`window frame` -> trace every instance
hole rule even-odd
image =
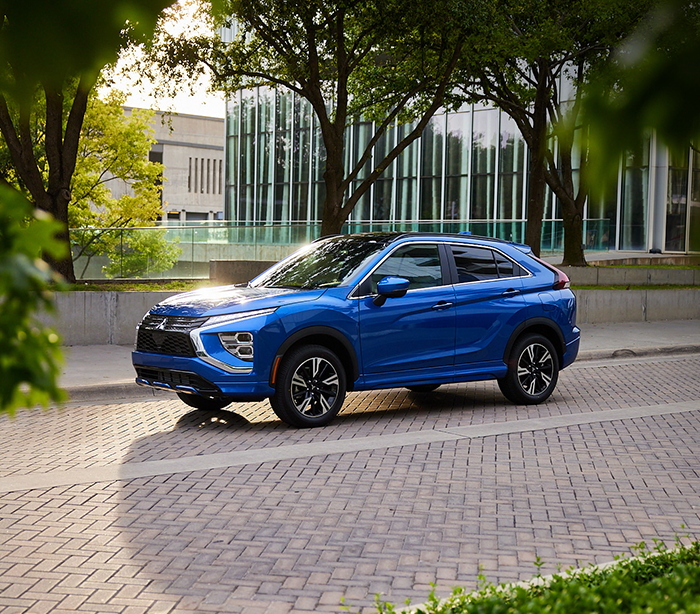
[[[448,257],[447,259],[452,281],[452,285],[459,286],[470,284],[476,284],[497,282],[507,279],[520,279],[532,276],[532,272],[507,254],[501,250],[494,247],[484,245],[468,243],[450,243],[445,246]],[[466,247],[479,248],[490,251],[498,276],[494,278],[488,279],[468,281],[459,281],[459,277],[457,269],[453,247],[460,248]],[[513,265],[518,267],[520,274],[508,276],[501,276],[495,255],[496,253],[503,257],[505,260],[510,261]]]
[[[420,288],[409,288],[407,294],[413,292],[425,291],[452,285],[452,281],[449,256],[447,246],[441,242],[426,240],[414,241],[401,242],[395,246],[383,257],[366,273],[348,296],[349,299],[358,299],[375,297],[377,294],[371,292],[371,279],[374,272],[398,250],[405,247],[411,247],[421,245],[428,245],[437,247],[440,263],[442,279],[441,284]]]

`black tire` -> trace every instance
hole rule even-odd
[[[517,340],[512,349],[508,361],[508,371],[506,376],[498,381],[499,387],[506,398],[517,404],[537,404],[543,402],[551,395],[555,388],[558,380],[559,362],[558,356],[552,343],[544,336],[537,334],[528,334]]]
[[[421,385],[408,386],[406,387],[409,391],[417,393],[427,393],[431,392],[435,390],[441,386],[441,384],[425,384]]]
[[[306,345],[295,349],[285,356],[279,368],[274,395],[269,399],[273,409],[280,419],[291,426],[308,428],[326,425],[335,417],[342,407],[346,392],[346,375],[342,364],[334,352],[323,346],[317,345]]]
[[[193,394],[177,393],[178,397],[187,405],[196,409],[214,411],[222,409],[232,403],[231,399],[223,398],[215,398],[205,397]]]

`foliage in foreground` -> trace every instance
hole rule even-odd
[[[45,262],[39,258],[41,251],[58,258],[65,250],[65,245],[54,238],[60,224],[52,220],[36,218],[32,214],[33,208],[20,194],[0,184],[0,349],[0,411],[13,411],[19,406],[48,405],[49,401],[59,402],[65,399],[65,393],[59,389],[56,382],[62,358],[57,334],[38,320],[35,314],[40,310],[52,313],[54,306],[49,284],[56,285],[56,277]]]
[[[481,589],[474,593],[467,593],[461,588],[454,588],[452,596],[440,601],[432,592],[427,603],[407,610],[419,614],[513,614],[517,613],[586,614],[612,612],[616,614],[679,613],[693,614],[700,613],[700,541],[684,547],[678,540],[675,548],[670,550],[660,541],[650,551],[643,542],[635,548],[638,556],[634,558],[618,558],[616,564],[605,567],[594,567],[557,574],[548,579],[537,575],[530,584],[494,586],[486,583],[481,576]],[[389,613],[398,611],[393,605],[377,600],[377,613]]]

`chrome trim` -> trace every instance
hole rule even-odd
[[[472,285],[477,284],[481,284],[493,282],[498,281],[502,281],[510,279],[515,279],[517,280],[526,278],[530,276],[513,276],[515,277],[491,278],[493,279],[478,280],[466,282],[459,282],[452,285],[455,286]]]
[[[175,388],[176,390],[181,392],[198,396],[202,396],[195,388],[188,386],[180,385],[176,385]]]
[[[207,330],[207,326],[190,332],[190,336],[195,350],[196,357],[213,366],[229,373],[236,374],[248,374],[252,372],[253,368],[252,366],[232,366],[209,355],[205,350],[202,342],[200,336],[202,332]]]
[[[136,383],[141,386],[149,387],[165,391],[173,392],[175,390],[169,384],[161,382],[150,382],[141,378],[137,378]]]

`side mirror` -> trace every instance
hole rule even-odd
[[[377,290],[378,294],[373,300],[374,304],[381,307],[386,301],[387,298],[396,298],[403,297],[407,292],[409,285],[409,280],[401,277],[392,276],[388,276],[381,279],[377,285]]]

